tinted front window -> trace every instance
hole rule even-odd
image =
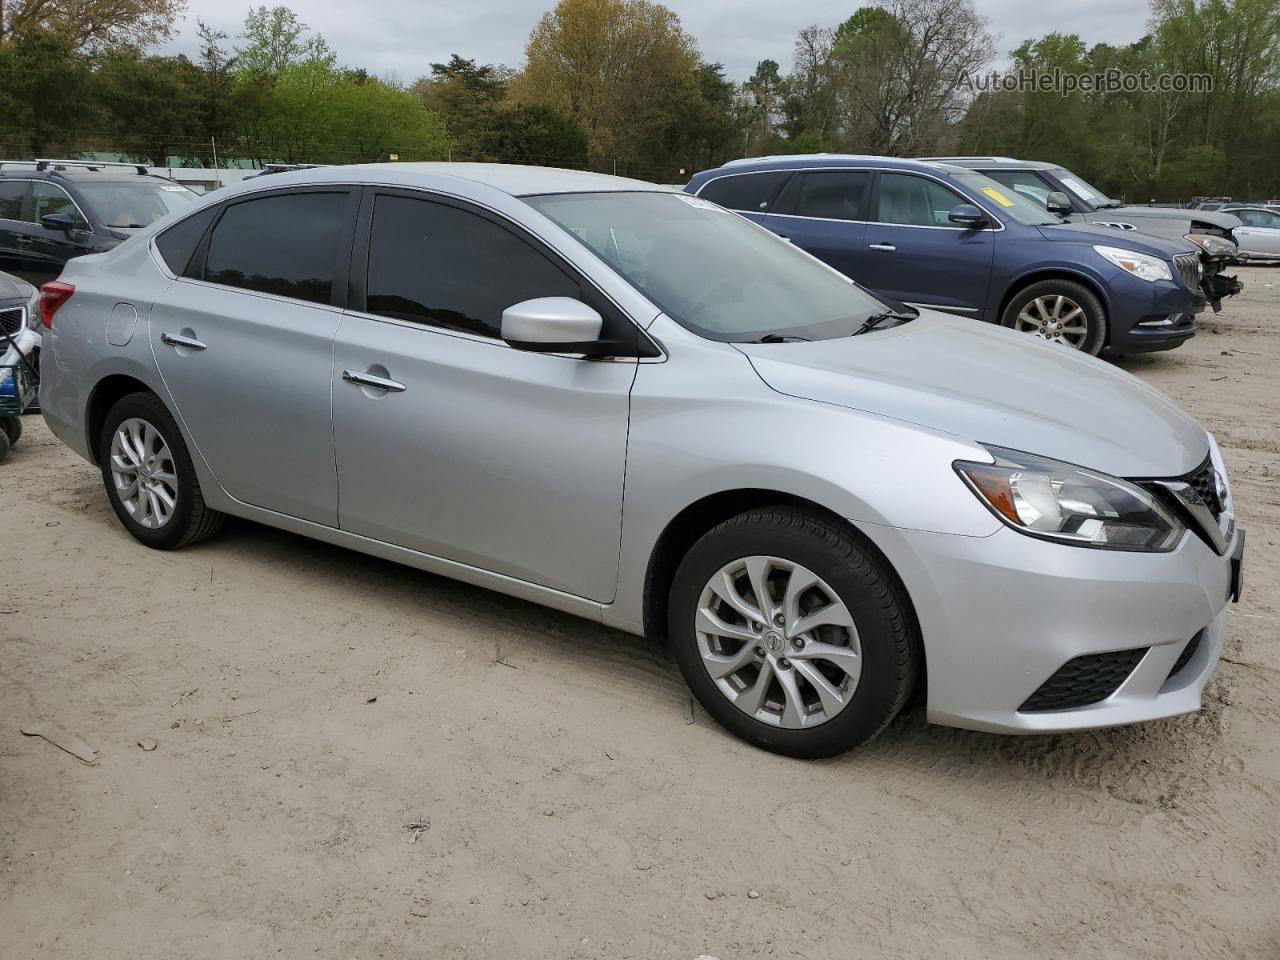
[[[147,226],[169,213],[187,209],[199,199],[197,194],[183,186],[161,180],[140,177],[136,180],[124,182],[94,182],[87,179],[76,185],[99,219],[110,227],[121,229],[135,229]]]
[[[0,219],[20,220],[22,213],[22,205],[28,185],[26,181],[6,180],[0,179]]]
[[[500,337],[502,311],[518,302],[541,297],[580,297],[579,285],[548,258],[510,230],[482,216],[445,204],[403,197],[379,196],[375,202],[370,243],[366,308],[368,312],[491,337]]]
[[[230,205],[212,231],[203,278],[210,282],[320,303],[329,303],[339,250],[339,240],[347,198],[346,193],[306,193],[266,197]]]
[[[784,182],[791,175],[790,171],[769,172],[723,176],[710,181],[697,195],[734,211],[757,212],[767,209]]]
[[[702,199],[683,194],[652,192],[612,192],[537,196],[524,199],[566,229],[675,320],[707,338],[728,341],[747,341],[770,335],[815,339],[846,336],[858,329],[870,314],[884,312],[886,305],[844,277],[769,232]]]
[[[1064,223],[1062,219],[1048,212],[1040,202],[981,173],[967,172],[953,175],[952,179],[968,188],[974,196],[982,197],[983,205],[989,210],[993,209],[1019,223],[1026,225],[1050,225]]]
[[[801,174],[787,189],[787,208],[775,207],[777,212],[809,217],[856,221],[866,220],[866,193],[871,175],[868,171],[826,171]]]
[[[52,183],[40,181],[32,183],[33,222],[39,223],[43,216],[54,214],[68,215],[78,227],[84,228],[89,226],[73,201],[64,189]]]
[[[914,175],[894,173],[883,173],[880,179],[878,220],[883,223],[916,226],[954,227],[948,216],[950,210],[958,204],[968,202],[957,194],[933,180]]]

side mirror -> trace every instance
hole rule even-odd
[[[1059,191],[1052,191],[1047,196],[1045,202],[1046,208],[1048,212],[1056,215],[1065,216],[1073,213],[1073,208],[1070,200],[1066,193]]]
[[[40,221],[42,226],[48,229],[59,231],[66,233],[76,229],[76,225],[73,219],[67,214],[46,214],[42,216]]]
[[[988,223],[988,217],[980,208],[973,204],[961,203],[949,210],[948,218],[951,222],[965,227],[974,228],[982,227]]]
[[[579,353],[596,356],[608,352],[601,349],[608,346],[599,340],[603,322],[600,313],[578,300],[564,297],[547,297],[527,300],[506,308],[501,317],[501,338],[513,348],[532,352],[553,353]]]

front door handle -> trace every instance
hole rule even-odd
[[[160,337],[161,342],[167,345],[175,347],[182,347],[197,351],[202,351],[207,348],[205,343],[192,337],[185,336],[166,333],[162,333]]]
[[[360,386],[383,390],[390,392],[403,392],[407,389],[404,384],[394,380],[359,371],[347,369],[343,371],[342,378],[345,382]]]
[[[884,243],[869,244],[869,249],[880,251],[892,252],[896,251],[896,246],[892,244]]]
[[[30,236],[22,235],[18,235],[16,238],[16,242],[20,245],[27,246],[31,245],[34,241]]]

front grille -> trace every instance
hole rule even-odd
[[[1174,259],[1179,275],[1184,285],[1194,291],[1199,291],[1202,277],[1202,271],[1200,258],[1198,254],[1179,254]]]
[[[1080,656],[1068,661],[1037,689],[1018,709],[1022,713],[1075,709],[1105,700],[1115,692],[1142,659],[1148,648],[1140,648]]]
[[[0,309],[0,331],[11,336],[16,336],[22,329],[25,323],[25,309],[21,307]]]
[[[1219,496],[1215,470],[1211,458],[1207,458],[1201,466],[1181,480],[1190,486],[1210,510],[1215,519],[1220,519],[1224,506]]]
[[[1176,677],[1187,665],[1195,655],[1200,644],[1204,631],[1200,631],[1191,638],[1182,651],[1172,668],[1168,676],[1167,680]]]

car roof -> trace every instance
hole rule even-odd
[[[924,172],[939,172],[957,173],[966,172],[964,168],[934,161],[869,155],[825,153],[810,154],[779,155],[745,158],[728,161],[720,167],[702,171],[697,176],[703,178],[773,169],[828,167],[836,168],[857,165],[889,170],[916,170]]]
[[[515,197],[539,194],[594,192],[643,191],[678,193],[678,189],[649,182],[590,172],[556,168],[493,163],[398,162],[316,167],[272,173],[247,180],[245,190],[258,190],[294,184],[341,183],[439,187],[442,176],[490,187]],[[227,193],[220,189],[215,195],[223,197]]]

